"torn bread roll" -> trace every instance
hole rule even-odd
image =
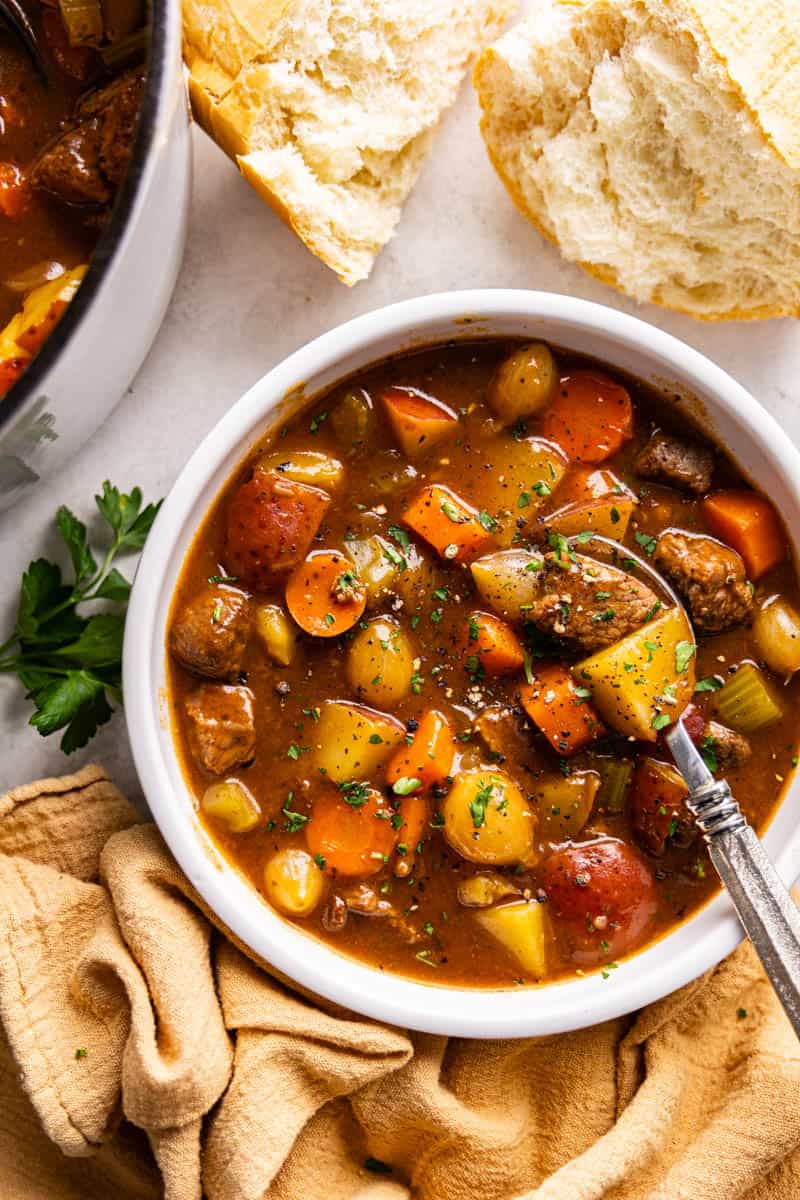
[[[491,159],[518,207],[569,259],[638,300],[651,301],[710,321],[800,314],[800,6],[796,0],[534,0],[529,17],[482,54],[474,73],[483,114],[482,131]]]
[[[196,119],[237,163],[244,176],[312,251],[350,285],[367,276],[380,249],[392,236],[404,202],[421,168],[440,116],[454,102],[460,82],[477,53],[499,35],[517,0],[274,0],[184,0],[184,51],[190,74],[190,95]]]

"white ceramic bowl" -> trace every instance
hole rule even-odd
[[[374,1018],[415,1029],[458,1036],[509,1037],[558,1033],[613,1018],[660,998],[708,970],[735,947],[743,935],[729,901],[722,894],[671,934],[623,962],[606,980],[598,974],[528,989],[469,990],[410,981],[374,970],[335,951],[277,916],[214,847],[198,820],[173,747],[166,700],[165,631],[171,596],[188,546],[208,506],[253,442],[300,408],[308,398],[353,371],[393,353],[437,341],[495,335],[539,338],[598,358],[669,391],[730,451],[749,477],[771,497],[793,534],[800,530],[800,455],[768,414],[736,382],[700,354],[665,333],[617,311],[570,297],[526,291],[480,290],[423,297],[369,313],[323,335],[276,367],[236,403],[191,457],[167,499],[145,546],[130,604],[124,650],[125,709],[135,761],[151,811],[175,857],[202,897],[239,939],[286,976],[319,995]],[[794,779],[763,840],[787,884],[800,873],[800,782]]]

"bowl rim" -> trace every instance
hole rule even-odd
[[[775,421],[742,386],[709,359],[671,335],[617,309],[555,293],[505,289],[478,289],[421,296],[367,312],[317,337],[277,364],[235,403],[195,449],[166,498],[140,558],[128,611],[123,654],[123,679],[126,719],[134,761],[151,813],[174,857],[210,909],[240,941],[281,976],[313,995],[376,1020],[425,1032],[465,1037],[504,1038],[561,1033],[621,1016],[658,1000],[710,970],[742,940],[743,934],[728,896],[722,892],[671,932],[624,960],[605,980],[600,972],[528,988],[472,989],[422,982],[379,971],[345,955],[279,917],[202,832],[172,742],[163,688],[156,682],[164,668],[166,616],[173,588],[164,579],[179,570],[183,554],[176,560],[176,542],[194,534],[227,475],[258,437],[275,406],[294,392],[306,404],[316,388],[303,395],[304,383],[341,365],[339,377],[401,349],[448,340],[440,334],[424,339],[425,328],[458,323],[466,338],[481,335],[484,322],[531,319],[545,326],[561,324],[614,343],[618,351],[644,357],[669,380],[677,377],[752,439],[800,508],[800,454]],[[800,874],[800,823],[770,849],[777,871],[788,885]],[[771,824],[800,786],[795,776],[788,784]],[[355,369],[344,364],[347,357],[360,358]],[[395,342],[394,352],[381,344]]]

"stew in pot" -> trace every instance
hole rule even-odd
[[[709,898],[718,885],[684,803],[685,789],[665,747],[664,732],[680,714],[712,770],[726,774],[754,825],[763,828],[796,762],[800,597],[786,534],[769,500],[751,488],[723,451],[688,430],[667,397],[591,362],[546,347],[491,340],[431,348],[384,362],[338,385],[251,453],[214,503],[183,565],[169,623],[170,699],[175,738],[205,826],[218,845],[276,910],[322,940],[383,970],[464,986],[528,984],[598,968],[609,978],[621,957],[664,934]]]
[[[83,3],[32,1],[26,6],[37,32],[47,71],[47,85],[40,78],[23,48],[0,22],[0,350],[0,399],[7,393],[35,356],[76,292],[127,167],[144,81],[144,6],[141,0],[93,0]]]

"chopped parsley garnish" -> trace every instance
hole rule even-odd
[[[532,685],[534,681],[531,656],[528,650],[524,648],[523,653],[523,668],[526,680],[529,685]]]
[[[424,682],[424,676],[417,672],[414,672],[411,677],[411,689],[413,694],[418,695],[421,693]]]
[[[697,681],[694,689],[695,693],[711,692],[721,689],[723,685],[722,680],[716,676],[709,676]]]
[[[208,576],[207,582],[213,584],[232,584],[238,582],[238,576],[219,574]]]
[[[313,857],[316,866],[323,872],[326,868],[326,860],[325,856],[317,852]]]
[[[443,602],[448,600],[449,596],[449,589],[443,586],[435,589],[432,593],[433,598]]]
[[[576,542],[580,545],[585,545],[593,539],[595,531],[585,530],[578,533],[575,538]]]
[[[700,751],[702,757],[709,771],[715,773],[718,769],[718,759],[716,751],[717,742],[712,736],[706,736],[701,744]]]
[[[215,624],[219,623],[223,607],[222,603],[219,599],[215,604],[212,612],[211,619],[212,623]]]
[[[657,541],[656,537],[637,530],[634,535],[635,540],[643,549],[648,557],[651,557],[655,550]]]
[[[480,627],[478,622],[474,617],[470,617],[468,623],[468,638],[469,642],[474,642],[478,640],[480,631]]]
[[[323,411],[312,419],[309,426],[309,431],[312,435],[317,433],[321,425],[327,420],[329,415],[327,411]]]
[[[529,492],[524,491],[519,494],[517,506],[520,510],[531,505],[531,496]]]
[[[476,792],[475,797],[469,804],[469,808],[474,828],[479,829],[485,824],[486,810],[492,795],[494,783],[490,780],[478,788]]]
[[[343,781],[338,784],[344,800],[349,806],[355,809],[361,808],[368,801],[370,793],[370,788],[368,784],[360,781],[351,780],[349,781]]]
[[[611,621],[616,615],[615,609],[609,608],[592,615],[592,623],[603,623]]]
[[[659,713],[654,716],[651,723],[653,729],[660,730],[671,724],[672,718],[669,714],[663,713]]]
[[[405,557],[398,552],[394,547],[387,545],[383,547],[383,555],[389,562],[398,567],[401,571],[405,571],[408,567],[408,563]]]
[[[440,505],[440,509],[451,522],[458,524],[463,523],[466,519],[463,513],[449,500],[443,500]]]
[[[414,777],[400,777],[392,786],[393,793],[400,796],[406,796],[417,790],[421,785],[422,781],[418,778]]]
[[[645,614],[644,621],[646,623],[653,619],[661,609],[663,606],[662,601],[657,600],[648,612]]]
[[[610,517],[612,524],[619,523],[620,519],[620,515],[619,510],[615,507],[610,508]]]
[[[327,626],[332,626],[335,622],[335,617],[330,613],[326,613],[324,617],[324,621]]]
[[[408,551],[410,544],[410,538],[407,532],[401,527],[391,523],[388,528],[388,533],[401,547],[404,551]]]
[[[683,640],[678,642],[675,647],[675,660],[676,672],[679,674],[685,673],[692,658],[696,651],[696,644],[687,640]]]
[[[485,672],[484,666],[477,655],[468,655],[465,661],[465,668],[472,682],[476,683],[480,681],[484,678]]]
[[[540,498],[544,498],[548,497],[552,494],[552,490],[549,484],[542,480],[538,480],[532,486],[534,491]]]
[[[293,792],[289,791],[285,803],[281,810],[282,815],[286,818],[283,829],[290,834],[299,832],[305,826],[309,819],[309,816],[294,811],[291,807],[294,798]]]

